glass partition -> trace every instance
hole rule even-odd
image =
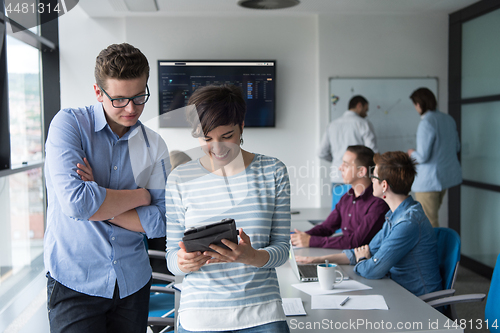
[[[498,36],[500,36],[500,8],[482,16],[464,23],[462,27],[462,98],[469,98],[500,94],[500,69],[498,56],[500,53],[500,42]]]
[[[461,145],[462,143],[461,156],[463,178],[467,180],[497,185],[500,185],[500,174],[499,170],[500,162],[500,150],[498,146],[500,142],[500,131],[498,131],[498,124],[500,124],[500,102],[487,102],[489,103],[469,104],[462,105],[461,118]]]
[[[462,244],[461,253],[471,258],[494,268],[497,256],[500,252],[500,243],[497,236],[500,235],[500,225],[499,221],[500,215],[500,193],[462,185],[461,188],[461,236]]]

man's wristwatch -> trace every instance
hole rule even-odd
[[[363,261],[368,259],[366,257],[362,257],[358,259],[357,262],[357,263],[361,263],[359,262]]]

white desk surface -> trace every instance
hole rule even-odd
[[[291,286],[299,282],[293,273],[289,261],[276,269],[278,276],[281,294],[285,298],[298,297],[302,299],[307,316],[301,316],[287,317],[291,333],[336,332],[364,333],[369,332],[405,332],[438,333],[464,332],[463,329],[452,328],[450,323],[450,330],[445,325],[449,319],[390,279],[369,280],[359,276],[353,272],[353,266],[347,265],[342,265],[342,270],[351,278],[372,287],[373,289],[361,291],[341,293],[336,295],[364,295],[379,294],[383,295],[390,310],[311,310],[311,296]],[[307,219],[326,219],[330,211],[330,208],[309,208],[307,209],[297,209],[301,213],[292,215],[292,230],[296,228],[303,231],[309,230],[312,226]],[[338,250],[311,248],[305,248],[295,250],[295,255],[321,255],[338,252]],[[179,293],[176,293],[176,310],[179,303]],[[176,283],[182,282],[182,277],[176,276]],[[404,327],[398,328],[398,323]],[[393,329],[388,329],[390,324]]]
[[[358,333],[369,332],[463,332],[463,330],[444,327],[448,318],[390,279],[368,280],[354,273],[352,265],[341,265],[342,269],[350,278],[372,287],[374,289],[336,294],[337,295],[383,295],[390,310],[311,310],[311,296],[291,286],[299,282],[292,270],[288,260],[283,266],[279,267],[277,271],[281,294],[283,298],[301,297],[307,316],[301,316],[287,317],[291,333],[336,331],[334,332],[354,332]],[[295,249],[295,254],[304,256],[315,255],[324,255],[330,253],[341,252],[338,250],[311,248]],[[306,225],[305,221],[292,220],[292,228],[307,230],[312,226]],[[450,320],[449,327],[453,324]]]

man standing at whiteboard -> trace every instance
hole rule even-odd
[[[342,158],[348,146],[355,145],[363,145],[371,149],[376,153],[378,152],[375,134],[372,125],[366,118],[369,107],[368,101],[362,95],[355,95],[349,102],[348,106],[349,110],[345,111],[343,115],[330,123],[325,132],[322,139],[318,156],[327,161],[332,162],[330,176],[332,184],[332,211],[340,199],[349,189],[350,185],[344,184],[340,173],[339,168],[342,163]]]

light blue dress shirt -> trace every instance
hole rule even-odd
[[[354,250],[344,250],[352,265],[356,264],[354,271],[365,278],[372,279],[380,279],[387,275],[393,280],[417,296],[442,289],[442,281],[440,276],[437,249],[437,239],[434,230],[424,212],[420,203],[414,201],[411,195],[398,206],[394,212],[390,211],[386,214],[386,221],[381,231],[378,232],[369,244],[371,258],[360,262],[357,265]]]
[[[166,231],[165,184],[170,165],[166,145],[159,135],[138,122],[120,139],[112,130],[106,122],[102,103],[78,109],[63,109],[51,121],[46,146],[45,174],[48,197],[47,226],[44,241],[44,260],[46,269],[55,280],[69,288],[88,295],[112,298],[116,281],[122,298],[131,295],[146,285],[151,277],[151,269],[142,233],[127,230],[105,221],[88,221],[101,206],[106,196],[106,189],[128,189],[147,188],[151,195],[151,205],[135,208],[147,236],[151,238],[164,236]],[[94,181],[83,182],[77,172],[76,163],[82,163],[85,156],[93,169]]]
[[[417,192],[430,192],[441,191],[457,185],[462,182],[462,173],[460,164],[458,160],[457,154],[460,150],[460,144],[456,124],[451,116],[436,110],[437,111],[427,111],[422,117],[417,130],[417,144],[416,151],[412,153],[411,157],[415,159],[417,163],[417,174],[412,187],[412,191]]]

